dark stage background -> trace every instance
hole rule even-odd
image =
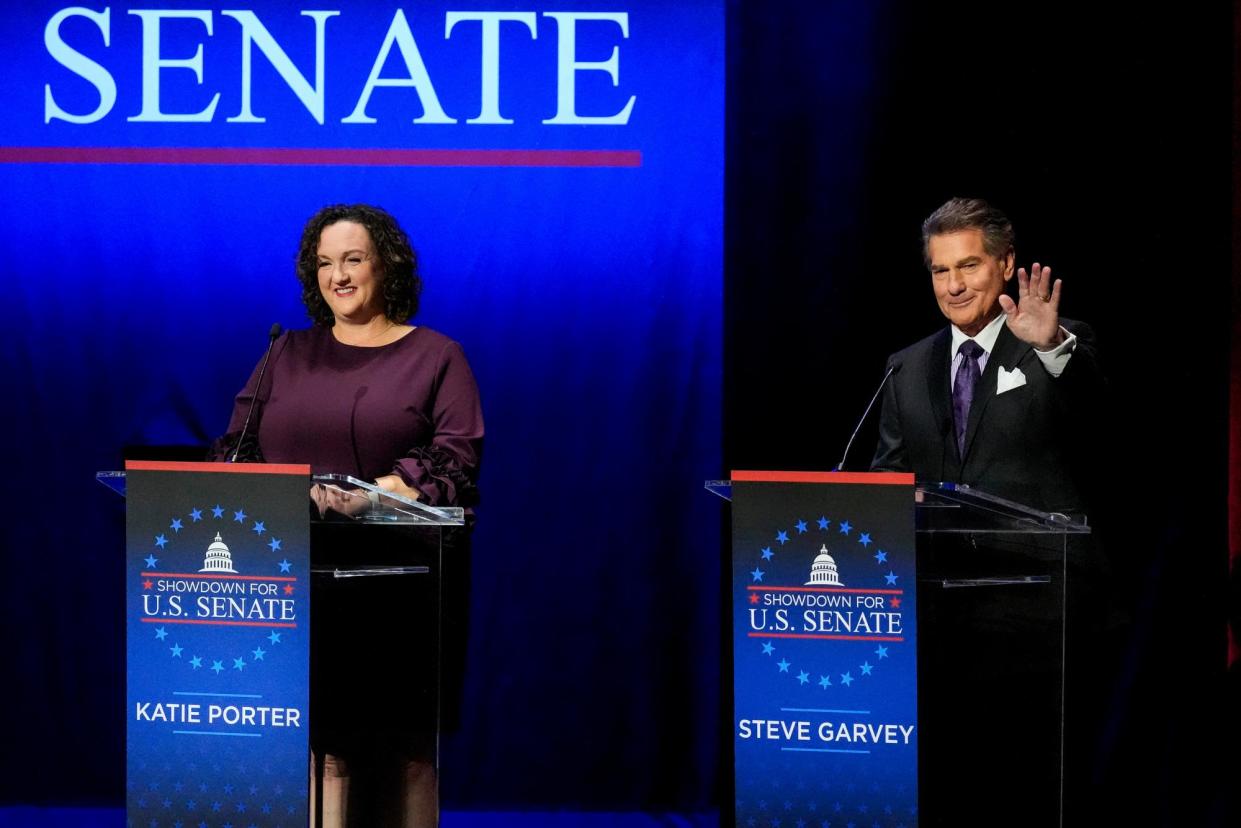
[[[1103,812],[1110,824],[1192,825],[1224,821],[1225,713],[1230,340],[1232,328],[1230,97],[1234,27],[1229,3],[1091,11],[1082,3],[743,2],[728,5],[728,43],[722,468],[825,469],[834,465],[891,352],[941,325],[920,258],[917,227],[928,212],[952,195],[981,195],[1007,210],[1015,222],[1019,264],[1048,263],[1065,282],[1063,312],[1096,326],[1111,378],[1109,439],[1101,448],[1108,486],[1098,524],[1116,576],[1110,597],[1124,622],[1100,638],[1091,678],[1099,693],[1090,741],[1074,757],[1076,804]],[[728,689],[700,698],[703,670],[719,679],[718,641],[702,635],[689,658],[671,658],[656,645],[663,624],[706,632],[725,621],[720,604],[699,597],[681,618],[617,609],[586,619],[625,663],[644,665],[676,699],[630,698],[624,669],[591,686],[574,678],[574,653],[530,643],[539,613],[508,600],[488,646],[521,653],[472,692],[484,700],[518,687],[529,701],[521,721],[504,721],[502,704],[446,744],[448,807],[579,808],[691,812],[728,806],[728,766],[702,753],[717,741]],[[32,636],[36,645],[9,649],[0,802],[119,803],[122,723],[89,697],[121,697],[105,655],[91,655],[90,671],[62,660],[59,624],[41,615],[29,579],[4,580],[5,640]],[[667,487],[629,486],[653,539],[675,518],[652,503]],[[710,594],[721,580],[707,560],[677,581]],[[561,471],[534,466],[529,486],[552,494],[566,486]],[[605,739],[578,738],[563,723],[611,718]],[[506,545],[476,559],[535,560],[535,545]],[[626,576],[639,610],[647,606],[642,579],[660,577],[653,566]],[[854,448],[849,467],[864,468],[874,441],[869,428]],[[10,406],[25,397],[32,381],[20,371],[11,376]],[[102,539],[83,555],[116,556],[115,542]],[[587,463],[607,463],[608,446],[601,445]],[[649,458],[651,480],[659,480],[661,458]],[[529,737],[489,739],[509,727]],[[44,469],[54,486],[69,470]],[[23,684],[58,689],[35,696]],[[111,644],[121,652],[119,615]]]
[[[799,2],[775,4],[740,3],[731,22],[726,204],[725,458],[733,468],[830,469],[883,372],[885,356],[942,325],[920,257],[920,220],[951,195],[981,195],[1007,211],[1015,224],[1018,265],[1044,263],[1064,282],[1062,313],[1096,326],[1111,384],[1107,444],[1099,446],[1106,490],[1103,511],[1093,517],[1116,574],[1111,599],[1127,622],[1089,640],[1084,679],[1094,689],[1089,738],[1070,755],[1075,807],[1096,809],[1108,824],[1192,825],[1224,821],[1223,766],[1207,749],[1224,746],[1229,719],[1225,711],[1229,354],[1232,325],[1229,144],[1232,20],[1228,3],[1116,7],[1106,15],[1087,4],[890,2],[869,4]],[[848,467],[864,469],[875,442],[873,427],[859,437]],[[836,68],[839,55],[848,54],[848,73]]]

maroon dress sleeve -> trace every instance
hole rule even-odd
[[[459,344],[449,340],[441,350],[436,367],[434,382],[434,400],[431,410],[433,435],[428,445],[411,446],[407,454],[397,460],[394,469],[408,485],[418,490],[428,505],[474,506],[478,500],[477,480],[484,434],[484,427],[478,390],[473,374]]]

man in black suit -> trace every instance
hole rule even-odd
[[[891,356],[887,366],[895,369],[885,389],[878,446],[872,469],[913,472],[920,480],[956,482],[1045,511],[1079,515],[1089,510],[1088,462],[1097,462],[1100,448],[1089,441],[1101,409],[1102,378],[1089,326],[1060,318],[1061,280],[1053,280],[1050,268],[1017,269],[1017,299],[1004,293],[1016,270],[1012,226],[1004,214],[980,199],[951,199],[923,222],[923,250],[937,301],[950,326]],[[926,823],[1050,825],[1058,820],[1063,589],[1065,576],[1075,592],[1099,578],[1092,544],[1074,543],[1068,553],[1068,575],[1063,574],[1063,542],[1058,536],[982,533],[925,538],[919,541],[919,616],[922,621],[919,645],[923,815]],[[1071,748],[1088,741],[1095,692],[1075,669],[1066,706]],[[1044,574],[1052,579],[1047,585],[1018,584],[970,589],[938,589],[935,585],[946,580]],[[1078,612],[1070,624],[1076,640],[1081,637]],[[1069,775],[1082,776],[1084,769],[1071,766]]]
[[[1004,289],[1014,273],[1013,229],[1005,215],[980,199],[951,199],[923,223],[923,249],[937,303],[952,325],[889,357],[888,368],[897,367],[885,390],[878,443],[872,469],[913,472],[920,480],[957,482],[1046,511],[1084,512],[1088,504],[1083,482],[1084,442],[1097,411],[1102,379],[1089,326],[1059,318],[1061,280],[1052,281],[1051,270],[1034,263],[1029,274],[1017,268],[1017,299],[1007,296]]]

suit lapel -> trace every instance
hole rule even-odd
[[[931,404],[936,429],[945,444],[943,451],[944,457],[950,457],[959,464],[956,443],[953,435],[951,397],[951,328],[946,328],[933,340],[929,359],[931,368],[926,372],[928,387],[928,398]],[[941,468],[941,479],[951,477]]]
[[[1007,371],[1016,366],[1023,354],[1030,346],[1015,337],[1005,323],[1001,328],[994,347],[988,358],[987,365],[979,380],[971,403],[965,438],[965,457],[968,457],[986,409],[996,394],[998,370],[1002,365]]]

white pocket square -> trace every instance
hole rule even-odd
[[[998,395],[1022,386],[1026,384],[1026,378],[1023,372],[1018,368],[1007,370],[1002,366],[998,366],[996,394]]]

